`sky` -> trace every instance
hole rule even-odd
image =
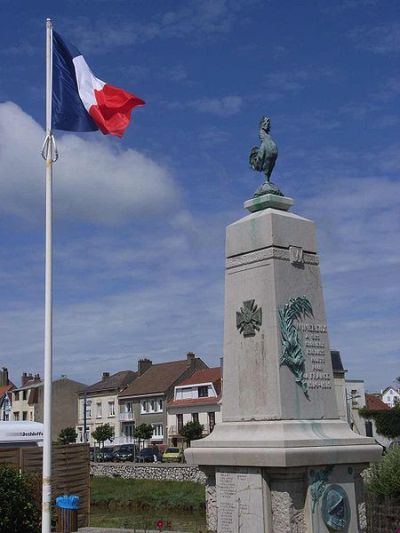
[[[181,359],[191,350],[214,367],[223,353],[224,227],[247,214],[242,205],[262,182],[262,176],[247,165],[250,148],[258,142],[258,121],[263,114],[271,117],[272,133],[280,152],[272,178],[285,194],[296,201],[292,211],[316,222],[331,349],[340,350],[348,378],[364,379],[369,391],[380,390],[400,374],[399,268],[400,252],[400,134],[400,3],[396,0],[77,0],[28,2],[1,0],[0,29],[0,366],[8,367],[11,379],[19,385],[22,371],[43,373],[44,275],[44,165],[40,155],[45,117],[45,18],[51,17],[56,31],[79,48],[97,77],[141,96],[147,105],[134,111],[132,122],[123,140],[96,132],[81,134],[55,132],[60,157],[54,167],[54,378],[63,374],[88,384],[98,381],[103,371],[136,370],[139,357],[148,357],[155,362]]]

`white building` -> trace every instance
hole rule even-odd
[[[77,442],[84,442],[84,428],[85,406],[86,403],[86,432],[87,442],[94,446],[94,440],[91,434],[98,427],[107,423],[112,427],[114,435],[112,444],[122,444],[120,429],[120,407],[118,401],[118,394],[134,381],[137,376],[136,372],[128,370],[111,375],[107,372],[103,372],[101,381],[87,387],[80,392],[78,402],[78,423],[76,430],[78,435]]]
[[[365,385],[364,380],[354,379],[346,380],[346,390],[347,412],[347,420],[352,430],[361,435],[366,435],[366,426],[365,419],[359,415],[359,409],[364,408],[366,405]]]
[[[391,408],[400,403],[400,393],[399,389],[394,388],[396,387],[389,386],[382,391],[381,394],[382,401]]]
[[[184,440],[181,435],[181,431],[183,427],[187,422],[192,421],[198,422],[204,426],[203,437],[209,434],[213,431],[215,424],[222,422],[221,403],[221,367],[198,370],[190,377],[175,387],[173,400],[169,401],[167,405],[167,420],[169,444],[176,446]]]

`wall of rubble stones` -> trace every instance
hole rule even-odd
[[[125,463],[91,463],[91,475],[98,477],[120,477],[126,479],[141,479],[162,480],[191,481],[203,484],[206,484],[206,475],[199,470],[198,466],[193,465],[179,464],[157,464],[152,463],[148,464],[140,464],[127,462]]]

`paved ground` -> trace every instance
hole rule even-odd
[[[139,529],[127,529],[109,528],[89,527],[79,528],[78,533],[159,533],[159,530],[155,530],[145,529],[147,530]],[[174,531],[166,530],[165,533],[188,533],[183,531]]]

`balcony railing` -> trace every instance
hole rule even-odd
[[[119,416],[119,420],[122,422],[127,421],[133,421],[134,419],[134,413],[132,412],[120,412]]]
[[[181,433],[178,431],[178,427],[176,425],[172,425],[168,427],[168,435],[171,436],[177,436]],[[203,424],[204,427],[203,432],[203,436],[210,434],[210,425],[208,424]]]

